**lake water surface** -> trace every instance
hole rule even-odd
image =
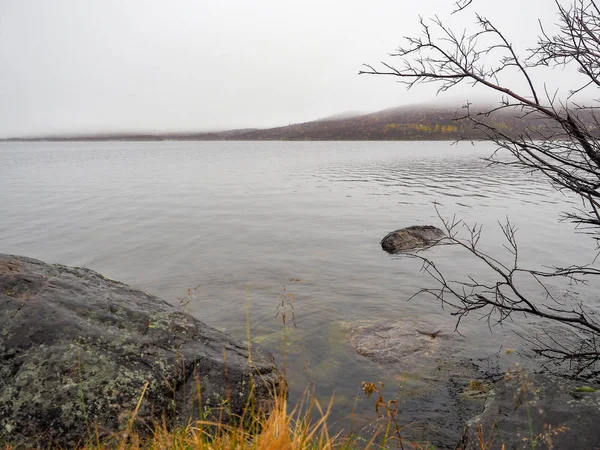
[[[492,251],[501,251],[501,234],[496,222],[509,218],[517,226],[522,262],[532,266],[591,262],[595,255],[589,236],[574,233],[571,224],[558,222],[559,212],[578,206],[577,202],[553,190],[543,179],[508,167],[487,167],[482,159],[495,149],[490,143],[452,145],[442,142],[112,142],[88,143],[0,143],[0,252],[24,255],[50,262],[87,267],[178,304],[208,324],[245,339],[247,319],[253,339],[268,348],[286,370],[294,401],[310,383],[324,400],[336,392],[335,420],[348,424],[349,417],[374,417],[374,399],[365,399],[360,390],[361,381],[387,381],[390,397],[403,390],[403,379],[383,371],[374,363],[355,354],[346,342],[348,325],[386,320],[424,319],[451,334],[456,321],[431,298],[421,297],[406,301],[423,286],[433,286],[429,276],[421,272],[417,261],[383,253],[378,242],[388,231],[415,224],[441,225],[433,204],[438,201],[441,215],[484,225],[483,244]],[[457,356],[475,360],[498,354],[499,365],[507,364],[502,349],[521,345],[513,332],[526,329],[524,320],[490,331],[486,323],[469,316],[460,329],[465,338],[457,342]],[[486,273],[456,248],[431,248],[427,253],[452,277]],[[277,307],[286,294],[286,326]],[[579,286],[564,295],[586,295]]]

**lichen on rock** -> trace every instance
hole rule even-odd
[[[0,440],[27,447],[57,445],[68,447],[84,443],[91,436],[96,426],[101,437],[123,429],[147,384],[136,422],[148,424],[163,418],[172,423],[198,417],[201,411],[212,410],[216,417],[222,404],[227,403],[226,413],[240,414],[246,405],[251,384],[257,405],[268,408],[273,390],[284,389],[285,383],[270,354],[254,345],[250,364],[247,343],[232,338],[162,300],[105,277],[89,269],[46,264],[30,258],[0,254]],[[200,397],[203,405],[199,409],[197,401]]]

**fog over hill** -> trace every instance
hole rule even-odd
[[[465,114],[465,110],[461,107],[429,103],[398,107],[365,114],[354,112],[347,112],[307,122],[265,129],[253,128],[206,132],[192,132],[158,133],[152,134],[131,132],[127,133],[109,133],[89,135],[59,135],[40,137],[19,137],[6,139],[11,141],[20,140],[251,140],[255,141],[268,140],[410,140],[435,140],[486,139],[480,131],[475,130],[472,121],[461,119]],[[522,117],[518,111],[505,109],[488,115],[479,116],[484,122],[497,128],[510,135],[516,135],[527,130],[535,132],[547,125],[542,118],[534,116]],[[479,109],[471,109],[472,114],[488,110],[479,105]]]

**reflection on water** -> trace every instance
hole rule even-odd
[[[509,217],[517,225],[523,263],[535,265],[593,261],[588,240],[557,220],[559,211],[574,206],[573,200],[554,191],[540,178],[505,166],[489,166],[481,159],[494,151],[490,143],[456,145],[437,142],[328,142],[324,143],[182,142],[112,143],[42,143],[0,144],[1,213],[0,248],[3,252],[27,255],[51,262],[86,266],[187,307],[188,311],[210,324],[244,339],[248,321],[253,339],[269,348],[286,367],[293,400],[312,382],[319,396],[326,399],[335,392],[337,402],[333,417],[345,428],[374,417],[373,402],[359,395],[361,381],[388,381],[388,393],[405,393],[405,412],[416,421],[441,412],[442,399],[426,407],[413,387],[423,386],[428,374],[386,372],[374,362],[355,353],[347,343],[347,324],[388,320],[425,320],[451,334],[455,320],[428,297],[405,301],[430,281],[415,261],[383,253],[378,242],[389,231],[412,224],[440,224],[433,203],[439,202],[441,215],[484,224],[484,244],[501,252],[501,235],[496,223]],[[500,348],[520,346],[514,331],[523,330],[521,321],[491,331],[476,317],[467,317],[461,329],[466,339],[456,340],[455,357],[465,359],[494,358],[495,364],[510,364]],[[478,266],[454,248],[432,248],[428,252],[450,276],[485,275]],[[283,324],[276,308],[285,292],[292,295],[295,327]],[[573,287],[569,295],[585,295],[584,287]]]

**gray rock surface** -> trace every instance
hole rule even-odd
[[[454,449],[461,436],[465,422],[483,409],[485,397],[474,391],[472,380],[487,376],[475,363],[460,356],[463,338],[441,324],[437,324],[414,317],[407,317],[402,320],[390,320],[372,323],[346,325],[349,346],[359,355],[377,364],[382,377],[388,380],[385,396],[386,401],[394,399],[397,391],[401,392],[398,398],[400,412],[398,418],[401,425],[409,425],[403,431],[403,437],[431,444],[438,449]]]
[[[259,407],[269,409],[270,390],[286,386],[270,354],[253,345],[249,364],[247,343],[235,340],[160,299],[106,278],[89,269],[46,264],[34,259],[0,254],[0,440],[27,447],[57,444],[66,447],[85,442],[97,426],[101,437],[123,429],[148,382],[137,422],[138,431],[164,416],[169,423],[195,417],[217,418],[220,409],[237,414],[243,410],[251,384],[256,384],[255,395]]]
[[[483,412],[468,422],[458,449],[467,450],[483,448],[477,434],[479,425],[482,430],[486,449],[492,450],[505,448],[506,450],[527,449],[550,449],[559,450],[582,449],[600,449],[600,386],[575,381],[551,375],[518,373],[495,384],[488,396]]]
[[[434,245],[444,238],[445,234],[442,230],[434,226],[424,225],[426,226],[412,226],[394,231],[389,233],[382,239],[381,243],[382,249],[390,253],[396,253],[408,251],[421,248],[425,248]]]
[[[349,332],[349,341],[357,353],[379,363],[388,364],[400,362],[405,365],[410,361],[419,360],[423,362],[424,358],[436,356],[439,352],[440,346],[448,351],[451,347],[450,341],[458,340],[455,334],[447,331],[442,333],[440,327],[419,319],[413,318],[412,319],[399,321],[391,320],[362,325],[358,324],[345,326]]]

